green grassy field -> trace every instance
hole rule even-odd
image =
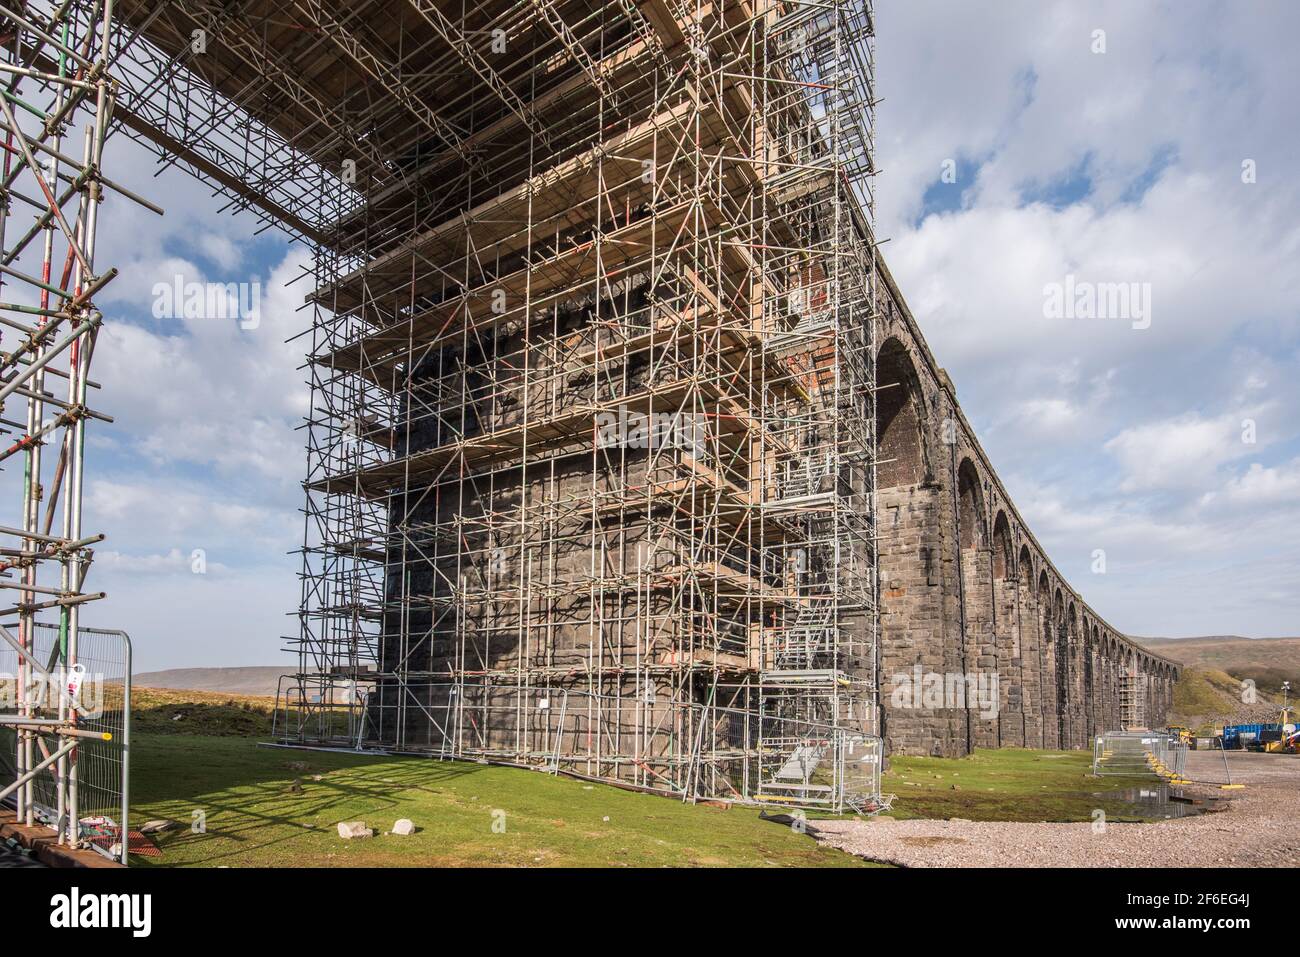
[[[270,736],[270,708],[267,699],[138,688],[133,721],[132,772],[133,824],[168,817],[182,826],[157,836],[162,858],[136,858],[140,865],[197,866],[864,866],[858,858],[818,846],[811,837],[760,819],[757,808],[699,806],[521,769],[424,759],[263,748],[255,743]],[[1145,780],[1089,777],[1090,754],[1006,749],[952,759],[894,756],[883,787],[897,796],[892,816],[1023,821],[1087,821],[1099,806],[1112,821],[1127,819],[1117,792]],[[376,830],[375,838],[347,841],[338,837],[336,823],[361,819]],[[409,838],[383,834],[400,818],[411,818],[420,830]],[[204,815],[207,833],[193,833],[189,827],[197,810]]]
[[[260,748],[243,738],[140,734],[133,747],[133,822],[170,817],[184,827],[157,836],[163,858],[135,858],[135,863],[189,866],[757,866],[863,866],[858,858],[818,846],[810,836],[759,819],[757,809],[698,806],[531,771],[466,763]],[[340,840],[336,823],[360,819],[377,830],[374,839]],[[420,829],[410,837],[386,836],[382,833],[405,816]],[[207,833],[193,834],[189,828],[194,810],[205,813]],[[493,830],[494,822],[504,822],[504,834]]]

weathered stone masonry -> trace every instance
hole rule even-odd
[[[1145,725],[1164,724],[1180,666],[1138,646],[1095,613],[1055,568],[1016,510],[960,408],[951,380],[936,362],[883,261],[877,381],[878,492],[881,580],[881,696],[884,734],[890,752],[957,756],[978,747],[1084,748],[1095,733],[1121,727],[1120,684],[1124,676],[1143,676]],[[998,677],[998,707],[994,718],[969,699],[963,707],[916,707],[931,701],[895,697],[899,675],[914,676],[918,666],[923,674]]]

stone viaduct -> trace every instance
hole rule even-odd
[[[1180,666],[1139,646],[1101,618],[1065,580],[1020,516],[961,410],[950,378],[937,363],[882,259],[877,379],[878,509],[881,578],[880,677],[883,734],[890,752],[958,756],[978,747],[1084,748],[1095,733],[1133,723],[1151,727],[1164,724]],[[990,692],[997,675],[998,708],[983,706],[970,695],[940,702],[919,693],[914,679],[919,675],[983,677]]]

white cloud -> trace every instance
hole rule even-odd
[[[1074,425],[1082,411],[1068,400],[1057,398],[1034,398],[1022,401],[1015,406],[1014,417],[1028,429],[1038,434],[1049,434]]]
[[[177,547],[188,553],[192,548],[284,551],[297,543],[298,526],[292,511],[256,500],[233,499],[214,484],[187,484],[178,476],[133,474],[126,480],[91,479],[88,484],[85,505],[87,525],[112,529],[108,544],[117,548],[118,535],[125,535],[134,545],[129,551]]]
[[[186,554],[175,547],[164,553],[142,554],[126,554],[115,551],[96,551],[94,561],[97,569],[107,569],[113,572],[153,575],[196,574],[218,574],[228,570],[227,566],[217,563],[210,563],[196,550]]]
[[[282,489],[295,484],[302,469],[301,441],[292,431],[306,413],[309,392],[304,383],[302,341],[286,343],[310,318],[294,311],[301,300],[299,288],[285,285],[297,275],[306,254],[293,250],[262,282],[262,303],[256,329],[243,329],[233,319],[165,320],[148,328],[124,319],[138,319],[138,312],[107,321],[96,357],[96,372],[104,384],[104,401],[119,423],[103,437],[140,454],[156,467],[186,463],[208,467],[224,475],[239,473],[278,483]]]
[[[1202,500],[1202,504],[1208,506],[1220,501],[1235,506],[1245,506],[1255,509],[1274,508],[1289,504],[1300,505],[1300,457],[1276,467],[1266,467],[1257,462],[1251,464],[1245,473],[1232,477],[1220,492],[1209,493]]]
[[[1211,480],[1219,465],[1252,454],[1254,447],[1243,442],[1239,416],[1226,415],[1206,420],[1193,412],[1169,420],[1139,425],[1125,429],[1105,444],[1105,448],[1115,456],[1126,471],[1120,487],[1121,491],[1146,491],[1171,487],[1200,487]]]
[[[989,3],[919,0],[879,5],[881,233],[890,266],[1010,492],[1045,547],[1090,602],[1119,628],[1138,633],[1293,633],[1300,608],[1296,456],[1300,451],[1300,308],[1300,181],[1290,174],[1300,141],[1293,115],[1300,88],[1289,47],[1300,24],[1300,6],[1280,0],[1235,6],[1192,0],[1177,5],[1023,0]],[[1044,319],[1043,288],[1071,274],[1083,281],[1151,283],[1151,328],[1135,329],[1126,321]],[[944,158],[959,158],[960,204],[935,184]],[[1106,547],[1110,574],[1089,576],[1087,555]],[[1108,53],[1091,54],[1088,42],[1095,27],[1107,31]],[[1241,182],[1244,159],[1257,163],[1258,183]],[[1245,418],[1256,420],[1257,443],[1241,442]],[[942,211],[919,219],[927,201]]]
[[[198,575],[180,571],[164,576],[117,568],[96,569],[98,587],[108,592],[108,599],[87,604],[82,620],[90,627],[121,628],[130,634],[134,645],[134,671],[144,671],[181,667],[281,664],[289,673],[296,669],[296,660],[283,653],[283,637],[296,631],[296,622],[285,614],[297,606],[297,586],[290,566],[280,563],[233,569],[221,574]]]

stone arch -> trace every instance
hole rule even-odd
[[[1099,690],[1104,682],[1103,665],[1101,659],[1100,645],[1101,637],[1096,620],[1090,617],[1085,624],[1086,630],[1084,686],[1085,732],[1090,739],[1095,735],[1099,722],[1103,722],[1104,718],[1099,711]]]
[[[1016,577],[1010,527],[1005,511],[999,510],[993,526],[993,548],[992,571],[995,580]]]
[[[1039,582],[1039,603],[1041,622],[1041,642],[1044,659],[1044,676],[1047,694],[1044,703],[1044,720],[1052,730],[1053,747],[1055,744],[1055,720],[1047,721],[1047,717],[1056,713],[1056,682],[1055,677],[1057,665],[1056,651],[1057,639],[1056,617],[1054,606],[1051,580],[1046,569],[1040,571]]]
[[[925,481],[930,474],[924,427],[925,415],[923,394],[913,361],[900,339],[890,337],[877,352],[876,430],[878,459],[877,482],[879,487],[886,488],[916,484]]]
[[[996,669],[1006,696],[995,718],[923,713],[924,709],[894,709],[882,704],[881,728],[888,743],[902,753],[960,754],[970,747],[1024,742],[1048,748],[1084,746],[1086,730],[1115,727],[1124,671],[1151,673],[1152,714],[1166,705],[1178,667],[1161,656],[1147,654],[1085,603],[1086,594],[1070,587],[1024,524],[959,410],[950,378],[936,363],[892,282],[881,304],[884,320],[874,356],[878,389],[874,394],[877,441],[878,562],[881,570],[879,667],[882,677],[919,665],[937,671]]]
[[[958,487],[960,543],[963,549],[983,547],[987,541],[983,492],[977,469],[971,459],[963,458],[958,468]]]
[[[1067,607],[1066,594],[1060,583],[1053,581],[1054,589],[1051,628],[1054,654],[1055,716],[1057,747],[1064,749],[1070,747],[1066,715],[1072,674],[1070,658],[1070,635],[1068,614],[1072,611],[1072,605]]]
[[[960,575],[959,595],[961,603],[961,652],[964,672],[998,669],[1000,658],[994,621],[995,585],[992,573],[987,520],[988,513],[979,471],[970,457],[962,457],[956,471],[957,540],[958,544],[957,569]],[[969,706],[967,712],[968,739],[976,746],[996,747],[998,736],[997,716],[975,719]]]
[[[1026,728],[1023,706],[1024,701],[1022,647],[1018,619],[1019,592],[1010,522],[1004,507],[997,507],[988,559],[988,590],[990,601],[991,620],[989,624],[992,640],[990,644],[998,677],[999,711],[996,726],[997,744],[1001,746],[1010,743],[1024,745]]]

